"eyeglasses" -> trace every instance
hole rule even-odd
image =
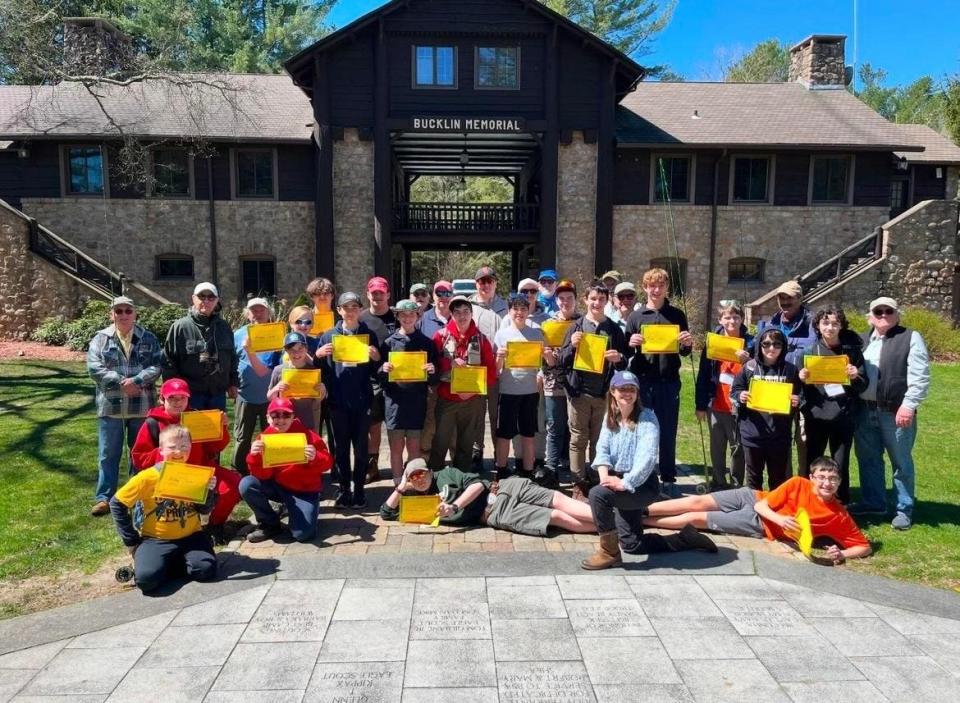
[[[283,412],[276,412],[268,414],[270,418],[275,420],[282,419],[289,419],[293,417],[293,413]]]
[[[132,309],[126,308],[128,309],[114,309],[114,313],[120,315],[130,315],[134,314],[134,310]]]
[[[413,293],[414,297],[421,298],[425,298],[429,295],[427,291],[418,291]]]
[[[891,308],[888,307],[884,308],[876,308],[871,311],[874,316],[884,316],[893,315],[896,311]]]
[[[439,290],[434,293],[435,297],[443,298],[447,298],[452,297],[453,294],[452,291],[444,290]]]
[[[297,319],[294,324],[298,326],[312,326],[313,322],[313,320],[309,319]]]
[[[486,285],[494,283],[495,278],[494,280],[492,277],[483,277],[481,278],[476,281],[477,283]]]
[[[519,292],[526,295],[536,294],[540,293],[538,289],[524,289]]]
[[[780,349],[784,345],[780,342],[772,341],[762,342],[761,347],[765,349],[774,348]]]
[[[633,299],[636,297],[634,293],[621,293],[616,295],[616,297],[620,299]]]
[[[197,298],[201,300],[208,301],[217,300],[217,296],[212,294],[200,293],[202,294],[197,294]]]
[[[819,483],[835,484],[839,484],[841,480],[839,476],[833,475],[822,475],[812,474],[811,477],[813,480]]]

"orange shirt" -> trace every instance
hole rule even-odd
[[[715,412],[727,414],[733,414],[733,409],[730,398],[730,394],[732,383],[725,383],[718,379],[715,388],[715,395],[711,407]],[[723,361],[719,363],[719,378],[721,379],[728,375],[731,379],[735,378],[741,369],[742,365],[736,362]]]
[[[841,503],[835,500],[826,502],[817,496],[809,479],[797,476],[790,479],[771,492],[764,493],[758,491],[758,500],[766,497],[769,507],[780,514],[795,516],[799,508],[804,508],[809,516],[814,537],[826,536],[831,538],[845,549],[856,546],[868,546],[869,542]],[[766,536],[769,540],[788,539],[779,526],[761,519]]]

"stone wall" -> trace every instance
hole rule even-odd
[[[946,167],[946,182],[945,199],[950,200],[960,200],[960,168],[956,167]]]
[[[821,37],[814,35],[802,41],[790,49],[789,81],[799,81],[808,87],[815,86],[845,86],[845,76],[844,37]]]
[[[71,319],[77,316],[86,300],[95,296],[92,292],[69,277],[61,271],[29,251],[29,226],[27,221],[10,209],[0,206],[0,338],[24,339],[48,316],[59,315]]]
[[[333,159],[334,192],[333,196],[335,245],[334,261],[336,284],[339,292],[351,290],[358,293],[363,297],[366,281],[374,270],[374,144],[369,141],[360,141],[356,129],[346,129],[343,141],[334,142]]]
[[[146,199],[59,199],[23,199],[23,209],[49,229],[113,270],[125,274],[174,302],[188,303],[194,284],[212,279],[209,204],[205,201]],[[314,207],[312,202],[290,202],[216,201],[215,206],[218,270],[215,282],[225,303],[239,300],[241,293],[241,257],[275,257],[277,296],[288,298],[298,296],[314,272]],[[192,256],[194,261],[194,279],[190,281],[159,281],[155,279],[155,257],[161,254],[183,254]]]
[[[557,269],[564,277],[572,277],[581,285],[592,280],[594,274],[596,225],[597,144],[584,144],[582,132],[575,132],[571,144],[559,146],[558,163]]]

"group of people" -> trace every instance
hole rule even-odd
[[[223,525],[241,498],[251,507],[258,525],[246,538],[255,543],[288,533],[299,542],[315,537],[324,473],[335,467],[338,511],[366,509],[366,484],[379,478],[378,454],[385,423],[394,490],[379,510],[383,520],[398,519],[403,495],[438,494],[437,520],[454,525],[482,525],[543,536],[550,527],[600,534],[599,550],[582,564],[590,570],[618,565],[622,554],[717,548],[700,528],[770,538],[795,537],[797,508],[807,509],[816,535],[830,540],[832,561],[869,554],[869,544],[848,514],[850,453],[855,444],[860,468],[861,500],[849,512],[886,512],[883,451],[892,459],[897,500],[893,527],[910,528],[914,498],[912,447],[916,432],[916,411],[930,383],[926,350],[919,334],[901,326],[896,302],[883,296],[870,306],[871,330],[862,338],[849,330],[843,310],[830,306],[813,314],[803,306],[799,284],[787,281],[778,290],[779,311],[750,337],[738,301],[720,301],[715,335],[743,338],[733,358],[721,361],[701,355],[695,390],[697,420],[709,422],[713,494],[680,499],[676,462],[682,360],[695,346],[684,311],[669,303],[669,274],[657,267],[644,273],[638,286],[611,270],[583,289],[549,269],[522,281],[506,299],[497,294],[498,272],[486,265],[475,272],[476,294],[456,296],[449,280],[411,286],[408,297],[392,302],[389,284],[382,276],[368,279],[365,303],[357,292],[337,293],[331,280],[316,278],[305,287],[312,304],[290,309],[282,350],[254,351],[250,328],[274,320],[270,302],[260,297],[246,301],[247,324],[234,331],[219,314],[219,292],[212,282],[196,285],[188,314],[173,324],[163,344],[137,323],[134,301],[121,295],[111,303],[111,325],[95,334],[88,351],[88,371],[97,384],[100,463],[93,516],[113,514],[121,538],[134,555],[136,583],[145,591],[157,588],[172,570],[200,579],[214,578],[213,541],[223,538]],[[157,485],[169,461],[213,468],[205,502],[192,502],[157,494]],[[235,404],[233,467],[221,466],[220,454],[230,441],[225,412],[219,438],[195,440],[180,419],[187,410],[225,410],[228,396]],[[790,412],[777,414],[754,408],[750,400],[753,377],[792,384]],[[806,356],[846,355],[848,383],[807,384]],[[277,434],[298,434],[303,455],[278,463],[264,459]],[[651,324],[676,326],[675,349],[665,352],[645,349]],[[309,393],[292,393],[286,370],[319,370],[319,380]],[[418,352],[412,381],[399,375],[401,352]],[[485,425],[488,418],[495,472],[484,478]],[[129,446],[131,478],[118,490],[123,442]],[[345,357],[338,337],[356,335],[361,355]],[[799,476],[791,479],[791,443],[798,442]],[[560,490],[560,476],[570,470],[570,495]],[[679,530],[666,536],[643,531],[645,526]],[[511,351],[526,350],[522,364]],[[770,493],[762,491],[765,468]],[[597,358],[585,364],[588,347]]]

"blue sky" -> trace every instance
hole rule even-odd
[[[812,33],[847,34],[847,64],[854,60],[854,0],[679,0],[673,21],[654,43],[652,53],[640,58],[641,65],[667,64],[690,80],[717,80],[722,67],[764,39],[773,38],[792,43]],[[858,0],[858,63],[868,62],[887,71],[889,85],[905,84],[927,73],[938,80],[948,74],[960,74],[960,37],[955,28],[960,2],[954,0]],[[329,16],[329,22],[341,27],[372,9],[385,4],[385,0],[341,0]]]

